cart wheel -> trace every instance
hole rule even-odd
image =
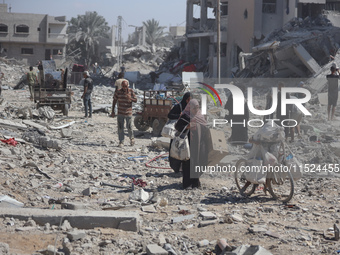
[[[242,167],[246,166],[246,161],[245,159],[241,159],[236,162],[235,180],[236,184],[242,196],[249,196],[253,194],[255,192],[256,188],[259,185],[255,184],[250,183],[252,182],[247,181],[244,175],[244,172],[241,171],[241,167],[244,166]]]
[[[153,131],[153,135],[157,137],[161,135],[161,132],[165,124],[165,121],[163,120],[155,119],[152,124]]]
[[[272,171],[274,172],[270,172],[270,177],[268,178],[267,176],[267,185],[269,193],[271,194],[273,198],[282,202],[285,203],[289,202],[292,198],[294,193],[294,183],[293,178],[290,172],[284,172],[278,171],[280,172]],[[281,165],[277,165],[278,168]]]
[[[63,115],[68,116],[69,110],[69,105],[67,104],[65,104],[63,108]]]
[[[134,120],[134,124],[136,128],[140,131],[147,131],[149,129],[149,125],[146,124],[143,120],[141,115],[139,115],[135,117]]]

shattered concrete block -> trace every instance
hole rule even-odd
[[[189,215],[187,215],[183,216],[175,217],[171,219],[171,223],[176,223],[181,222],[185,220],[190,220],[194,218],[196,216],[193,214]]]
[[[97,192],[97,191],[90,187],[88,188],[84,190],[83,190],[82,194],[85,196],[91,196],[92,194],[96,194]]]
[[[200,216],[202,216],[204,220],[209,220],[216,219],[217,217],[214,213],[208,212],[200,212]]]
[[[68,138],[72,137],[72,134],[73,130],[69,128],[62,128],[60,132],[62,137],[64,138]]]
[[[6,243],[1,243],[0,241],[0,254],[6,255],[9,254],[9,245]]]
[[[238,214],[235,214],[231,215],[232,220],[238,222],[242,222],[243,220],[242,216]]]
[[[217,222],[217,220],[204,220],[206,221],[202,221],[199,223],[199,227],[203,227],[216,224]]]
[[[234,250],[235,251],[224,253],[227,255],[264,255],[273,255],[273,254],[264,248],[258,245],[251,245],[253,246],[246,245],[242,245],[240,246]]]
[[[330,150],[336,155],[339,157],[340,157],[340,142],[335,142],[331,143],[328,145]]]
[[[118,226],[118,230],[119,229],[126,231],[138,231],[139,226],[138,228],[137,220],[134,218],[130,220],[125,220],[120,222]]]
[[[139,189],[137,190],[133,190],[135,191],[131,192],[130,197],[129,195],[130,200],[141,201],[145,202],[146,201],[149,199],[149,193],[144,191],[143,189]]]
[[[205,239],[200,241],[196,244],[200,247],[203,247],[209,245],[209,240]]]
[[[168,255],[168,252],[161,247],[155,244],[151,244],[147,245],[146,249],[147,255]]]
[[[10,150],[6,148],[0,148],[0,154],[4,156],[11,156],[12,154],[11,150]]]
[[[81,203],[71,202],[73,203],[69,202],[65,202],[61,203],[61,209],[78,210],[83,210],[87,208],[88,206],[87,204]]]
[[[67,236],[70,241],[76,241],[82,239],[86,237],[86,235],[85,231],[79,230],[75,230],[71,232],[69,232],[68,231]]]
[[[169,150],[170,144],[170,140],[171,142],[170,138],[163,137],[159,137],[155,139],[152,139],[152,146],[157,147],[162,149],[163,148]]]
[[[66,254],[71,254],[71,252],[73,248],[72,249],[72,244],[71,244],[69,239],[68,238],[64,238],[62,243],[63,249],[63,250],[65,253]]]
[[[68,231],[72,229],[72,227],[69,221],[68,220],[64,220],[63,225],[62,223],[61,229],[64,231]]]
[[[158,238],[159,240],[159,244],[162,246],[167,243],[165,237],[163,233],[161,233]]]
[[[148,205],[146,206],[142,206],[142,211],[145,212],[153,213],[157,212],[154,206],[152,205]]]

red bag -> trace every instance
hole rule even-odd
[[[16,139],[12,138],[8,138],[10,139],[2,140],[0,141],[10,145],[15,146],[16,146],[18,142],[14,140]]]

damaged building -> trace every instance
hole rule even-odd
[[[66,32],[67,24],[65,16],[55,17],[43,14],[14,13],[8,12],[8,8],[7,4],[0,4],[0,56],[10,58],[15,58],[24,62],[29,65],[35,65],[38,60],[47,60],[54,59],[57,63],[62,61],[65,55],[66,46],[68,39]]]
[[[232,1],[220,0],[220,55],[221,77],[229,77],[240,68],[240,53],[252,53],[254,47],[262,43],[273,31],[282,29],[288,22],[298,18],[303,19],[314,19],[321,16],[329,20],[333,26],[339,26],[340,22],[339,17],[337,12],[340,8],[339,2],[322,0],[260,0],[248,1],[244,0],[236,1]],[[208,68],[209,77],[217,77],[217,29],[218,25],[216,19],[217,0],[188,0],[187,3],[187,61],[205,63]],[[299,72],[301,76],[303,72]]]

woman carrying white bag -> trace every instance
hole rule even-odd
[[[168,114],[168,117],[169,121],[173,121],[173,120],[177,121],[180,117],[183,111],[189,102],[191,98],[191,94],[190,92],[186,92],[183,97],[180,103],[177,104],[173,106],[173,107]],[[169,163],[171,168],[177,173],[180,171],[182,161],[181,163],[181,161],[171,157],[171,154],[169,157]],[[170,146],[169,151],[170,153],[172,140],[170,142]]]
[[[206,121],[204,117],[201,113],[199,104],[196,99],[192,99],[188,104],[184,110],[180,118],[177,122],[175,126],[176,130],[185,135],[187,135],[189,144],[190,154],[190,159],[181,161],[182,165],[183,175],[183,189],[192,188],[198,188],[202,185],[199,180],[200,173],[195,172],[195,165],[207,166],[207,157],[208,153],[205,139],[208,135],[209,130],[206,126]],[[170,151],[170,157],[171,155],[171,149]],[[174,144],[171,146],[175,146]]]

